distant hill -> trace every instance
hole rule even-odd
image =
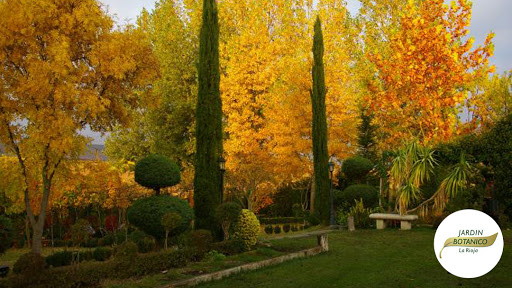
[[[103,161],[107,161],[109,159],[108,158],[104,153],[105,146],[104,145],[96,144],[91,144],[87,146],[86,152],[82,154],[79,158],[81,160],[96,160],[98,159]],[[0,155],[5,154],[5,149],[4,145],[0,143]]]

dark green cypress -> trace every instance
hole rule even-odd
[[[324,48],[322,31],[320,19],[318,16],[314,28],[313,50],[314,62],[312,72],[313,88],[311,94],[312,109],[313,113],[312,131],[314,166],[315,194],[315,208],[324,224],[329,223],[330,211],[330,183],[328,167],[329,155],[328,157],[327,134],[327,128],[325,99],[326,93],[324,72],[323,59]]]
[[[219,30],[217,6],[215,0],[203,0],[203,6],[202,25],[200,35],[200,51],[198,67],[198,97],[196,111],[196,157],[194,181],[194,195],[195,225],[196,229],[208,229],[214,233],[218,230],[215,221],[214,213],[216,208],[220,203],[221,183],[221,174],[219,169],[218,160],[222,153],[222,106],[219,85],[220,81],[219,62]]]

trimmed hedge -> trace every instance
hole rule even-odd
[[[187,249],[175,251],[167,251],[138,255],[129,259],[116,259],[105,262],[94,262],[80,264],[80,266],[52,268],[43,271],[45,273],[40,273],[27,277],[23,275],[12,275],[0,284],[12,288],[32,287],[36,288],[57,287],[69,288],[76,287],[98,287],[101,281],[107,279],[125,279],[159,273],[164,270],[183,267],[192,259],[195,259],[197,253]]]
[[[266,225],[269,224],[290,224],[301,223],[305,220],[304,219],[303,217],[277,217],[273,218],[259,218],[260,224]]]
[[[225,255],[234,255],[242,253],[246,251],[246,246],[244,241],[239,239],[229,239],[231,240],[226,240],[221,242],[213,243],[212,245],[212,249],[217,251]]]

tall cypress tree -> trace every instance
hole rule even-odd
[[[219,62],[219,31],[217,5],[215,0],[203,0],[202,25],[200,35],[200,51],[198,69],[198,97],[196,111],[196,157],[194,183],[194,189],[195,223],[196,229],[207,229],[213,232],[217,231],[214,214],[215,208],[220,204],[221,182],[221,175],[218,165],[218,160],[222,153],[222,106],[219,85],[220,81]]]
[[[377,154],[377,150],[376,133],[378,126],[372,123],[373,121],[373,115],[368,113],[364,107],[361,107],[361,115],[360,113],[361,122],[358,126],[358,153],[359,155],[368,159],[375,163],[378,161]]]
[[[329,184],[329,178],[328,163],[327,128],[325,100],[326,93],[324,72],[323,59],[324,48],[322,31],[320,19],[318,16],[314,28],[313,50],[314,62],[312,72],[313,88],[311,92],[312,111],[313,111],[312,131],[314,166],[315,196],[315,209],[319,214],[322,221],[325,224],[329,223],[330,209]]]

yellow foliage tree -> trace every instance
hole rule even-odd
[[[17,158],[23,180],[24,200],[27,214],[33,229],[33,252],[41,254],[41,241],[46,213],[54,179],[60,165],[66,158],[75,156],[84,147],[85,137],[79,135],[79,131],[87,126],[97,131],[105,131],[114,124],[128,122],[129,118],[127,107],[135,107],[141,94],[133,91],[142,92],[148,88],[148,80],[154,76],[156,63],[142,33],[130,27],[113,31],[113,21],[104,11],[98,2],[93,0],[78,0],[62,1],[58,0],[22,1],[7,0],[0,2],[0,62],[2,66],[0,100],[0,140]],[[40,196],[40,207],[37,219],[31,205],[31,194]]]

